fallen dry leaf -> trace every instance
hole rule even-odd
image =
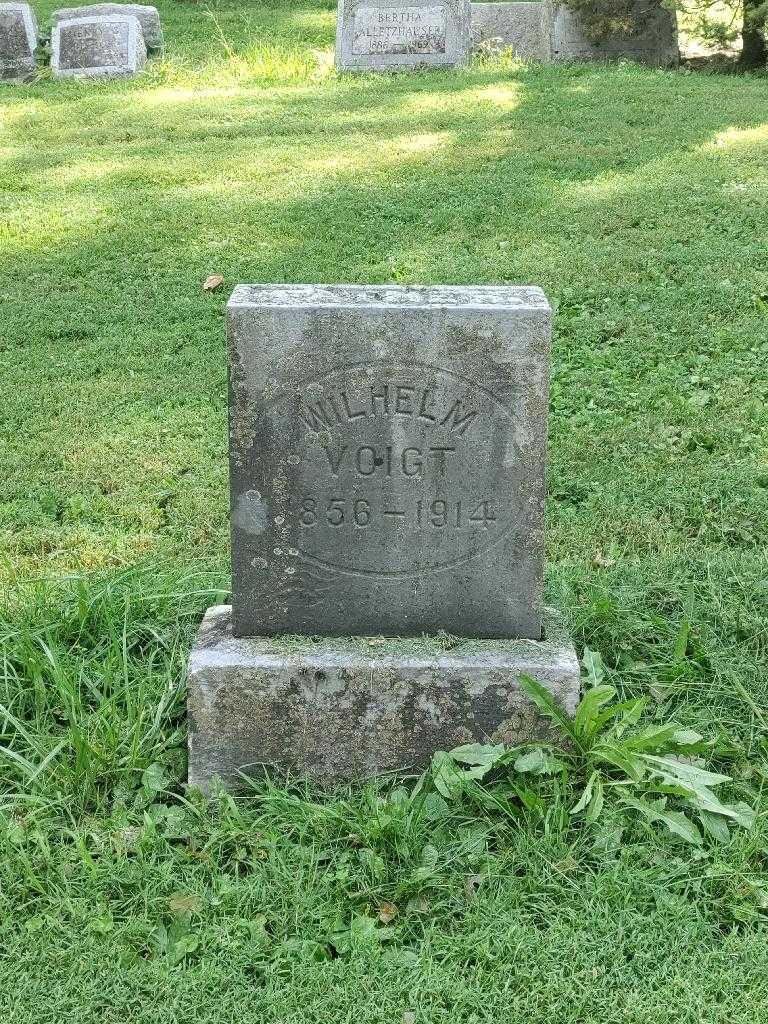
[[[408,1010],[403,1013],[402,1024],[415,1024],[416,1018],[416,1014],[412,1011]]]
[[[474,897],[483,881],[483,876],[477,874],[468,876],[465,881],[465,890],[470,898]]]
[[[167,899],[169,910],[173,913],[198,913],[201,909],[201,902],[199,898],[192,894],[176,893]]]
[[[552,865],[554,870],[565,875],[575,872],[579,869],[579,864],[573,857],[566,857],[565,859],[555,863]]]
[[[593,558],[593,564],[599,567],[609,568],[615,565],[615,560],[605,555],[598,551],[595,554]]]
[[[215,274],[208,277],[203,284],[203,290],[211,292],[216,290],[224,284],[224,276],[217,274]]]
[[[378,913],[378,918],[381,923],[388,924],[398,915],[398,908],[393,904],[389,902],[384,902],[379,906]]]

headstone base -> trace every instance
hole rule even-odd
[[[420,769],[428,763],[433,753],[473,741],[514,744],[550,736],[549,728],[520,686],[520,675],[531,675],[544,685],[570,714],[575,710],[579,695],[579,660],[559,615],[548,609],[544,618],[544,640],[458,641],[456,647],[441,651],[438,641],[389,639],[233,638],[230,606],[210,607],[201,626],[188,663],[189,783],[207,792],[217,784],[231,790],[244,788],[246,777],[258,777],[262,768],[309,777],[322,783],[370,778],[389,771]]]

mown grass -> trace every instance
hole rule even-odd
[[[691,852],[637,823],[615,844],[611,818],[597,832],[569,819],[565,792],[540,816],[512,821],[451,806],[435,818],[407,815],[395,784],[330,796],[265,787],[248,800],[206,806],[183,794],[183,659],[199,616],[227,588],[226,374],[222,314],[228,288],[240,281],[532,282],[544,286],[557,308],[550,447],[548,595],[567,615],[580,647],[598,651],[623,695],[648,695],[653,719],[673,718],[717,740],[716,756],[760,809],[766,730],[768,471],[765,404],[768,361],[768,79],[646,71],[632,66],[544,68],[493,60],[460,73],[338,79],[329,67],[335,6],[325,1],[201,4],[162,0],[168,52],[133,83],[40,83],[0,91],[0,262],[3,476],[0,515],[3,581],[0,759],[0,1007],[17,1019],[248,1021],[415,1020],[752,1021],[767,1013],[765,817],[726,844]],[[223,291],[206,295],[200,283],[214,271],[227,279]],[[391,901],[400,913],[386,926],[376,916]],[[42,23],[54,4],[36,4]]]

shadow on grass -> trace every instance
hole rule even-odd
[[[39,568],[57,531],[67,533],[59,565],[87,541],[129,559],[145,544],[158,554],[224,556],[226,505],[223,292],[211,297],[199,285],[214,270],[236,281],[536,282],[559,303],[552,403],[550,546],[553,578],[590,578],[595,551],[622,560],[639,593],[664,574],[687,573],[687,550],[696,543],[717,563],[730,551],[744,554],[744,574],[755,583],[761,570],[753,555],[768,535],[755,468],[755,440],[762,430],[744,361],[762,338],[763,322],[749,295],[760,290],[760,225],[766,146],[762,89],[755,83],[616,68],[477,68],[465,74],[332,81],[237,96],[174,91],[58,93],[56,107],[11,118],[7,135],[18,151],[35,119],[38,133],[21,157],[12,148],[1,169],[19,204],[4,262],[8,315],[3,328],[9,369],[5,418],[12,431],[13,486],[2,509],[10,549]]]

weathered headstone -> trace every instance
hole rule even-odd
[[[542,22],[543,5],[539,2],[525,3],[483,2],[471,4],[472,26],[472,38],[474,46],[490,40],[500,40],[502,46],[512,49],[516,57],[523,60],[541,60],[544,55],[544,30]]]
[[[470,0],[339,0],[336,48],[336,62],[339,69],[385,71],[424,67],[460,66],[467,63],[471,55]]]
[[[163,49],[163,35],[160,17],[157,7],[135,4],[107,3],[100,3],[81,7],[65,8],[54,11],[52,17],[54,25],[60,22],[87,18],[111,16],[132,16],[137,18],[141,25],[146,47],[150,50]]]
[[[588,38],[580,15],[559,0],[544,0],[545,54],[552,61],[571,60],[601,61],[620,59],[629,59],[654,67],[675,66],[679,61],[676,13],[661,6],[658,0],[636,0],[633,6],[634,33],[624,36],[613,36],[599,42],[594,42]]]
[[[28,3],[0,2],[0,81],[22,82],[30,79],[36,70],[37,24],[33,10]]]
[[[146,49],[140,23],[134,16],[99,16],[59,22],[53,29],[51,66],[54,78],[79,77],[97,78],[130,76],[140,72],[146,62]]]
[[[502,287],[454,288],[244,286],[235,290],[228,307],[231,354],[231,458],[234,630],[239,636],[296,632],[343,636],[374,633],[415,634],[444,630],[462,636],[541,638],[544,480],[551,311],[541,290]]]
[[[228,305],[230,356],[230,453],[233,587],[232,606],[210,609],[189,662],[190,782],[206,787],[216,775],[236,786],[239,772],[259,763],[295,767],[320,779],[361,777],[426,762],[434,751],[477,739],[510,741],[542,734],[543,726],[518,684],[522,673],[534,674],[571,711],[578,692],[578,662],[557,618],[543,608],[543,529],[551,309],[539,288],[486,287],[238,286]],[[363,635],[416,636],[448,633],[472,639],[442,653],[420,640],[355,641]],[[293,635],[290,646],[269,637]]]

